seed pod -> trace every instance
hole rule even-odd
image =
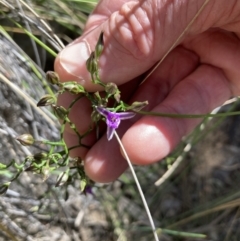
[[[115,99],[119,104],[121,96],[120,93],[121,93],[118,88],[116,84],[111,82],[110,82],[106,84],[105,89],[106,93],[107,93],[114,96]]]
[[[145,102],[133,102],[131,106],[127,107],[127,110],[139,111],[145,107],[147,104],[148,106],[148,101],[143,101]]]
[[[28,166],[28,167],[24,169],[24,171],[29,172],[37,172],[38,171],[37,167],[36,167],[32,165]]]
[[[101,119],[101,115],[96,111],[94,109],[93,112],[91,114],[91,120],[95,123],[96,123]]]
[[[86,64],[87,70],[92,74],[96,73],[98,69],[97,62],[95,57],[95,53],[93,51],[88,59],[87,58]]]
[[[99,58],[103,50],[104,46],[103,36],[103,32],[101,32],[99,36],[99,38],[95,48],[95,55],[97,59]]]
[[[83,93],[85,92],[84,87],[79,84],[76,82],[65,82],[65,84],[64,82],[62,86],[63,88],[63,89],[73,94],[78,94]]]
[[[111,82],[110,82],[106,84],[105,89],[105,90],[108,94],[113,95],[118,91],[118,88],[116,84]]]
[[[56,181],[55,187],[61,186],[65,184],[68,180],[69,176],[69,170],[65,171],[59,174],[57,178],[57,183]]]
[[[25,146],[29,146],[33,144],[34,144],[35,141],[32,135],[28,134],[23,134],[23,135],[16,137],[17,138],[15,139],[19,141],[21,145]]]
[[[64,107],[55,105],[52,105],[53,110],[55,115],[56,115],[56,117],[62,120],[65,119],[66,115],[67,117],[68,112]]]
[[[119,103],[121,98],[120,91],[117,91],[114,95],[114,99]]]
[[[41,153],[37,153],[33,155],[34,160],[36,161],[40,161],[46,158],[47,156],[48,158],[48,154],[44,152],[39,152]]]
[[[57,73],[53,71],[48,71],[46,74],[46,79],[49,83],[53,85],[58,84],[59,84],[59,77]]]
[[[54,100],[53,96],[49,95],[46,95],[42,97],[37,104],[38,107],[44,106],[48,106],[54,104],[55,104],[55,98]]]

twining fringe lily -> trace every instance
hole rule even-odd
[[[132,112],[121,112],[115,113],[117,112],[112,112],[102,107],[96,107],[96,110],[102,115],[106,118],[107,130],[107,139],[110,140],[112,139],[113,135],[115,130],[119,127],[121,120],[129,119],[134,117],[136,113]]]

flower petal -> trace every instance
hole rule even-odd
[[[118,114],[120,119],[122,120],[127,119],[133,118],[133,117],[137,114],[133,112],[119,112]]]
[[[112,138],[115,131],[115,129],[109,126],[107,128],[107,138],[109,142]]]
[[[107,139],[110,140],[112,139],[115,129],[117,129],[120,124],[121,120],[129,119],[135,116],[137,114],[133,112],[112,112],[102,107],[98,106],[97,105],[96,109],[98,112],[106,118],[107,130]]]
[[[109,114],[110,113],[112,113],[106,109],[102,107],[98,107],[100,106],[96,107],[96,109],[99,113],[107,118]]]
[[[120,124],[121,120],[118,114],[116,113],[109,113],[108,117],[106,118],[106,122],[108,126],[114,128],[114,129],[118,128],[118,127]]]

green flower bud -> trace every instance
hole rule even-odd
[[[96,123],[101,119],[101,115],[96,111],[94,109],[93,112],[91,114],[91,120],[95,123]]]
[[[16,137],[17,138],[15,139],[19,141],[21,145],[25,146],[29,146],[33,144],[34,144],[35,141],[32,135],[28,134],[23,134],[23,135]]]
[[[53,96],[49,95],[46,95],[42,97],[37,104],[38,107],[44,106],[48,106],[54,104],[55,104],[55,98],[54,100]]]
[[[148,105],[148,101],[143,101],[145,102],[135,102],[130,106],[125,109],[130,110],[136,111],[136,112],[141,110],[142,109],[147,105]]]
[[[55,115],[56,115],[56,117],[62,120],[65,119],[66,115],[67,117],[68,112],[64,107],[55,105],[52,105],[53,110]]]
[[[113,95],[117,93],[118,90],[119,92],[117,85],[115,83],[109,82],[111,83],[107,83],[105,87],[105,90],[108,94]]]
[[[97,43],[95,49],[95,55],[97,59],[99,58],[103,50],[104,46],[103,36],[103,32],[101,32]]]
[[[82,86],[76,82],[64,82],[62,86],[64,90],[68,91],[73,94],[77,94],[84,93],[85,91],[83,86]]]
[[[119,103],[120,102],[121,94],[120,96],[120,91],[117,91],[114,95],[115,100]]]
[[[88,59],[87,58],[86,65],[87,69],[92,75],[97,72],[98,68],[97,62],[95,57],[95,53],[93,51]]]
[[[105,87],[105,89],[106,93],[107,93],[114,96],[115,100],[119,103],[120,101],[120,97],[121,97],[120,93],[121,93],[118,88],[116,84],[111,82],[109,83],[107,83]]]
[[[46,79],[49,83],[53,85],[58,84],[59,84],[59,77],[57,73],[53,71],[48,71],[46,74]]]
[[[1,195],[7,192],[8,189],[11,183],[12,182],[7,182],[3,184],[0,186],[0,193]]]

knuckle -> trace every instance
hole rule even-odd
[[[139,3],[142,1],[132,2],[132,1],[123,5],[119,12],[114,17],[112,26],[114,26],[115,30],[113,29],[114,36],[115,38],[126,52],[127,52],[135,58],[141,60],[147,57],[151,57],[153,50],[153,46],[154,32],[151,13],[151,9],[148,5],[146,0],[145,3]]]

